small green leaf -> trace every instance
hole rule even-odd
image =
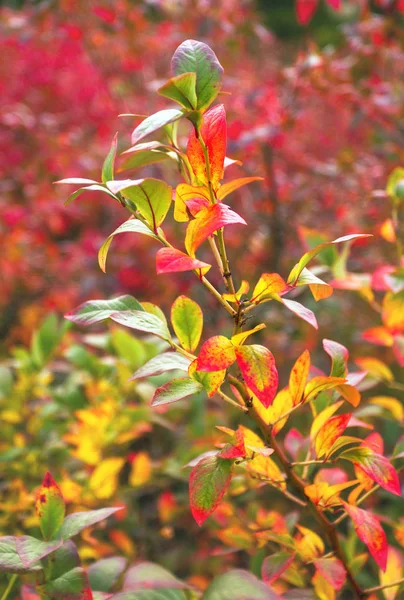
[[[65,514],[65,503],[60,489],[49,472],[47,472],[41,486],[38,491],[35,504],[36,512],[39,518],[41,531],[45,540],[49,540],[55,537],[61,526],[64,520]]]
[[[259,580],[252,574],[246,571],[237,569],[228,572],[215,578],[214,580],[203,595],[202,600],[276,600],[280,597],[265,584]]]
[[[157,406],[172,403],[178,401],[195,394],[203,390],[203,385],[189,378],[177,378],[170,381],[156,390],[152,401],[152,406]]]
[[[172,574],[164,568],[159,565],[149,562],[143,562],[137,564],[129,569],[125,576],[122,591],[131,591],[143,589],[184,589],[189,587],[187,584],[178,579]]]
[[[114,180],[114,169],[117,147],[118,133],[116,133],[113,139],[111,147],[102,167],[102,181],[104,184],[108,181]]]
[[[166,125],[174,122],[181,118],[184,114],[181,110],[175,109],[167,109],[158,112],[144,119],[135,129],[132,134],[132,145],[134,145],[150,134]]]
[[[115,312],[109,315],[112,320],[126,327],[139,331],[156,335],[164,340],[169,341],[171,340],[171,336],[166,324],[158,317],[153,314],[146,313],[142,306],[142,310],[130,310]]]
[[[158,93],[162,96],[166,97],[175,101],[182,105],[185,109],[193,110],[197,107],[196,84],[196,72],[191,72],[189,73],[184,73],[175,77],[171,78],[168,82],[158,89]]]
[[[187,357],[175,352],[167,352],[154,357],[136,371],[130,380],[133,380],[158,375],[170,370],[181,370],[187,372],[191,361]]]
[[[43,557],[56,550],[60,543],[53,543],[43,542],[27,536],[20,538],[10,536],[0,537],[0,572],[11,573],[23,573],[31,571],[37,571],[43,568],[39,565],[32,566],[32,564],[39,561]],[[18,551],[22,551],[24,560],[23,560]],[[36,552],[33,552],[33,547],[36,547]],[[31,558],[34,558],[33,563],[31,562]]]
[[[121,507],[111,507],[92,511],[74,513],[66,517],[60,530],[57,537],[67,540],[81,532],[83,530],[107,518],[123,508]]]
[[[88,574],[90,585],[93,590],[107,592],[114,586],[125,569],[128,561],[123,557],[115,556],[97,561],[90,566],[88,570]]]
[[[171,205],[172,201],[172,188],[163,181],[156,179],[151,178],[142,180],[139,184],[124,188],[121,193],[126,198],[134,204],[134,209],[139,211],[147,221],[153,232],[157,234],[157,230],[164,220]]]
[[[52,553],[59,548],[62,544],[61,540],[50,542],[44,542],[33,537],[29,536],[16,537],[16,549],[25,568],[31,567],[41,559]]]
[[[171,312],[171,321],[175,332],[183,348],[187,351],[193,353],[198,346],[201,336],[203,328],[203,313],[200,307],[197,303],[185,296],[179,296],[172,305]]]
[[[86,302],[80,305],[75,309],[65,315],[65,318],[79,325],[92,325],[108,318],[114,313],[118,311],[126,311],[131,310],[142,311],[144,310],[141,304],[134,298],[128,295],[124,295],[111,300],[95,300]]]
[[[196,88],[197,104],[196,108],[200,110],[206,110],[217,96],[220,90],[223,73],[223,68],[211,48],[205,44],[201,42],[193,40],[187,40],[178,47],[173,56],[171,62],[172,72],[177,76],[187,73],[196,73]]]
[[[52,578],[56,579],[73,569],[80,566],[80,558],[76,546],[71,540],[67,540],[60,548],[58,548],[54,554],[52,562]]]
[[[84,569],[80,567],[76,567],[57,578],[49,581],[42,585],[37,586],[37,590],[46,597],[49,597],[53,600],[90,600],[92,596],[87,574]]]

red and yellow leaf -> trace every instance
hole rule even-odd
[[[224,166],[224,162],[226,154],[227,133],[226,116],[224,106],[220,104],[208,110],[203,117],[203,122],[199,132],[206,146],[210,165],[210,180],[214,189],[217,189],[219,183],[223,176]],[[200,183],[207,185],[208,183],[207,167],[203,149],[194,129],[190,132],[187,148],[187,156],[195,176]]]
[[[198,462],[191,472],[189,483],[189,492],[191,509],[194,519],[200,527],[208,516],[212,514],[219,504],[222,499],[231,480],[233,461],[215,456],[210,456],[204,458]]]
[[[348,413],[346,414],[338,415],[331,418],[321,427],[315,439],[315,444],[316,454],[319,459],[330,453],[334,444],[342,435],[345,430],[352,415]]]
[[[292,398],[293,406],[297,405],[303,400],[304,392],[310,368],[310,354],[308,350],[305,350],[295,363],[291,371],[289,379],[289,392]]]
[[[193,220],[188,225],[185,238],[185,246],[187,251],[190,256],[194,256],[197,249],[209,236],[222,227],[233,224],[241,224],[246,225],[245,221],[242,217],[232,210],[226,205],[219,203],[210,206],[201,210]]]
[[[41,485],[37,493],[35,506],[36,512],[39,518],[41,532],[45,540],[50,540],[57,534],[64,520],[65,514],[65,503],[60,489],[49,472],[47,472]]]
[[[217,199],[222,200],[229,194],[247,184],[254,181],[261,181],[265,178],[259,177],[247,177],[233,180],[222,185],[219,189],[217,193]]]
[[[194,186],[184,183],[177,185],[175,197],[174,218],[177,222],[186,222],[190,219],[188,211],[188,202],[198,198],[201,206],[203,205],[207,206],[210,201],[210,197],[208,188],[201,186]]]
[[[202,384],[209,398],[213,397],[215,393],[219,390],[224,381],[226,374],[226,370],[221,370],[213,372],[206,372],[197,370],[197,358],[190,365],[188,371],[189,376],[195,381]]]
[[[343,502],[344,507],[354,524],[355,530],[359,538],[367,547],[370,553],[383,572],[386,571],[388,547],[386,535],[377,517],[368,511],[359,508]]]
[[[212,372],[227,369],[236,359],[235,348],[230,340],[223,336],[219,335],[209,338],[202,346],[197,361],[197,370],[200,371]]]
[[[278,386],[278,374],[275,363],[275,360],[271,352],[265,347],[258,345],[253,345],[249,346],[240,346],[235,348],[235,352],[238,364],[247,385],[253,392],[264,406],[267,407],[271,404],[276,394]]]
[[[339,457],[350,461],[356,468],[360,468],[370,479],[388,491],[396,495],[401,495],[400,482],[396,471],[387,458],[382,455],[375,452],[371,447],[362,444],[360,447],[352,448],[344,451]]]
[[[255,287],[253,291],[252,297],[251,301],[257,304],[269,300],[273,299],[273,294],[279,294],[286,290],[287,286],[284,280],[279,274],[275,273],[263,273],[260,278]]]
[[[174,248],[161,248],[156,255],[156,268],[157,274],[178,272],[182,272],[199,269],[201,270],[201,274],[204,275],[212,266],[195,258],[193,258],[182,252]]]

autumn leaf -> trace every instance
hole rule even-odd
[[[197,217],[190,222],[186,230],[185,245],[188,254],[193,257],[198,247],[211,235],[219,229],[228,225],[235,224],[241,224],[246,225],[245,221],[242,217],[232,210],[226,205],[219,203],[205,208],[198,213]]]
[[[226,115],[224,105],[220,104],[208,110],[204,115],[202,125],[199,130],[199,134],[203,141],[206,147],[210,168],[209,167],[210,182],[215,190],[223,176],[224,166],[224,162],[226,154],[226,142],[227,134]],[[189,137],[186,154],[195,176],[200,183],[205,185],[209,184],[208,172],[203,148],[200,141],[197,136],[195,129],[192,129]]]
[[[316,568],[332,587],[337,590],[341,589],[345,582],[346,578],[346,571],[343,565],[340,560],[334,557],[328,558],[319,558],[313,561]]]
[[[367,546],[370,553],[382,571],[386,572],[388,547],[386,535],[378,519],[370,512],[343,502],[344,507],[354,524],[355,530],[360,540]]]
[[[124,458],[116,457],[111,457],[103,460],[96,468],[90,477],[89,486],[97,499],[109,499],[115,492],[118,485],[118,475],[125,462]]]
[[[210,202],[210,197],[208,188],[201,186],[194,186],[184,183],[182,183],[177,186],[175,196],[174,219],[179,222],[186,222],[190,220],[189,212],[192,212],[188,208],[188,203],[196,199],[199,201],[200,211],[204,205],[206,208]],[[196,216],[195,211],[192,211],[193,216]]]
[[[345,379],[336,377],[316,376],[309,381],[306,385],[304,393],[304,402],[312,400],[321,392],[326,390],[335,388],[344,383]]]
[[[197,303],[186,296],[182,295],[177,298],[174,302],[171,309],[171,320],[173,327],[182,347],[188,352],[193,353],[199,344],[203,328],[203,312]]]
[[[316,10],[318,0],[296,0],[296,12],[298,21],[301,25],[305,25],[309,23],[313,16]]]
[[[328,420],[319,431],[315,440],[315,446],[317,458],[321,458],[327,455],[331,451],[334,444],[343,433],[352,415],[353,414],[346,414],[335,416]]]
[[[190,476],[189,485],[189,490],[191,510],[194,518],[198,525],[201,526],[208,516],[214,512],[222,499],[231,480],[233,461],[215,456],[210,456],[201,460],[193,469]]]
[[[182,272],[200,269],[203,276],[211,267],[211,265],[191,257],[184,253],[174,248],[161,248],[156,255],[156,272],[159,274],[167,273]]]
[[[363,444],[359,447],[346,450],[339,457],[343,459],[348,460],[363,471],[367,476],[383,488],[392,493],[401,496],[401,491],[399,479],[396,471],[387,458],[382,455],[377,453],[370,447]]]
[[[53,538],[59,530],[63,522],[65,515],[65,503],[60,489],[49,472],[47,472],[41,485],[37,493],[35,505],[36,512],[39,518],[40,528],[44,539],[49,540]]]
[[[256,181],[261,181],[265,178],[259,177],[247,177],[233,180],[225,183],[218,189],[217,196],[218,200],[223,200],[227,195],[249,183]]]
[[[219,390],[225,379],[226,374],[226,370],[220,370],[212,372],[200,371],[197,370],[197,358],[189,366],[188,373],[191,378],[195,381],[201,384],[205,390],[209,398],[213,397],[215,393]]]
[[[219,453],[218,457],[226,459],[231,459],[242,458],[246,457],[246,451],[243,431],[239,428],[234,434],[232,438],[223,448]]]
[[[292,398],[293,406],[297,405],[302,401],[307,380],[310,368],[310,355],[307,349],[305,350],[295,363],[291,371],[289,379],[289,392]]]
[[[258,345],[252,345],[248,346],[239,346],[235,348],[235,352],[238,364],[247,385],[253,392],[264,406],[267,407],[271,404],[276,394],[278,386],[278,374],[275,363],[275,360],[271,352],[265,347]]]
[[[251,301],[258,304],[267,300],[273,299],[273,294],[279,294],[286,290],[287,286],[284,280],[279,274],[275,273],[263,273],[260,278],[255,287],[253,291]]]
[[[348,372],[347,361],[348,363],[349,354],[348,350],[341,344],[337,342],[327,339],[323,339],[323,345],[324,349],[330,357],[332,361],[330,376],[335,377],[346,378]]]
[[[223,336],[219,335],[210,338],[202,345],[197,360],[197,370],[209,372],[224,370],[228,368],[236,359],[235,348],[230,340]]]

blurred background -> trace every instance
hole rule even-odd
[[[225,69],[223,101],[228,119],[228,156],[244,164],[229,168],[229,177],[262,175],[265,179],[232,194],[230,204],[249,222],[248,235],[240,228],[230,228],[227,237],[237,282],[244,278],[256,283],[262,272],[279,272],[284,278],[303,253],[315,243],[351,233],[372,233],[374,238],[353,245],[349,256],[341,249],[322,258],[319,266],[337,283],[334,295],[318,304],[305,291],[302,302],[317,313],[319,332],[272,303],[261,310],[268,327],[261,339],[275,355],[284,383],[291,365],[306,347],[313,353],[313,363],[327,372],[330,361],[322,350],[321,339],[330,338],[348,346],[353,360],[371,356],[377,360],[367,386],[398,399],[403,389],[388,387],[402,372],[393,343],[371,345],[362,333],[374,327],[388,328],[379,300],[389,288],[380,273],[397,261],[390,206],[385,191],[388,175],[403,162],[404,4],[399,0],[353,0],[306,2],[291,0],[2,0],[0,11],[0,82],[2,109],[0,116],[0,235],[0,352],[4,359],[0,372],[2,431],[0,462],[4,464],[0,510],[0,529],[5,535],[37,526],[30,516],[31,493],[50,464],[69,501],[81,508],[125,499],[129,516],[95,539],[90,535],[83,543],[82,554],[87,560],[116,551],[165,563],[179,575],[189,577],[194,556],[205,558],[199,584],[224,563],[244,564],[252,542],[246,533],[222,538],[192,525],[187,504],[185,462],[211,447],[218,437],[213,424],[232,421],[220,405],[198,398],[185,408],[150,414],[149,403],[153,388],[165,379],[127,383],[133,371],[159,350],[155,340],[139,339],[105,323],[89,332],[66,326],[61,316],[85,300],[126,294],[159,304],[168,316],[172,301],[181,293],[190,296],[206,309],[205,336],[224,326],[218,311],[189,274],[155,276],[155,243],[145,236],[121,235],[112,242],[106,275],[97,266],[97,251],[108,235],[128,217],[124,210],[102,194],[91,191],[66,207],[67,187],[52,185],[55,180],[71,176],[99,179],[102,164],[117,130],[121,152],[130,146],[130,133],[139,121],[131,117],[117,118],[120,113],[150,114],[169,104],[154,92],[169,77],[170,57],[181,42],[190,37],[210,44]],[[179,176],[166,161],[123,172],[122,177],[158,176],[175,186]],[[380,421],[380,430],[393,441],[398,435],[398,423]],[[167,231],[176,240],[184,226],[174,222]],[[102,461],[108,461],[104,473],[93,476]],[[113,483],[99,492],[103,475]],[[208,258],[208,246],[198,254],[202,261]],[[188,132],[185,126],[179,134],[185,144]],[[221,288],[220,276],[211,274],[213,282]],[[402,319],[393,332],[404,332]],[[231,518],[223,513],[220,528]]]

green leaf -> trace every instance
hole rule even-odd
[[[35,365],[38,368],[42,368],[51,357],[54,351],[57,347],[64,332],[64,328],[60,325],[57,317],[55,314],[51,313],[42,323],[39,329],[34,334],[32,339],[31,348],[32,357]]]
[[[132,217],[126,221],[122,224],[112,233],[108,237],[102,245],[98,253],[98,259],[99,265],[102,271],[106,273],[106,263],[108,252],[114,236],[123,233],[137,233],[145,235],[153,238],[158,239],[151,229],[148,228],[145,224],[138,220]]]
[[[56,579],[73,569],[80,566],[80,558],[76,546],[71,540],[67,540],[60,548],[58,548],[54,554],[52,564],[52,578]]]
[[[130,591],[142,589],[181,589],[190,588],[187,584],[178,579],[172,574],[164,568],[159,565],[149,562],[142,562],[130,568],[125,575],[122,591]]]
[[[164,220],[171,205],[172,201],[172,188],[163,181],[156,179],[151,178],[142,180],[139,184],[124,188],[121,193],[126,198],[135,205],[133,208],[138,210],[147,221],[153,231],[157,234],[157,230]]]
[[[189,486],[190,505],[194,519],[200,527],[208,516],[212,514],[219,504],[226,490],[230,483],[232,474],[233,461],[215,456],[208,456],[199,461],[190,474]]]
[[[74,513],[66,517],[61,528],[58,533],[58,537],[67,540],[76,535],[86,528],[91,526],[107,518],[123,508],[124,507],[110,507],[92,511]]]
[[[144,311],[142,306],[142,310],[130,310],[115,312],[109,315],[112,320],[124,326],[135,330],[153,334],[167,341],[171,341],[171,336],[166,324],[158,317],[153,314],[150,314]]]
[[[123,592],[112,596],[107,600],[185,600],[185,594],[179,590],[167,589],[153,589],[151,590],[143,590]]]
[[[187,372],[191,361],[187,357],[175,352],[167,352],[154,357],[136,371],[130,380],[133,380],[158,375],[170,370],[181,370]]]
[[[204,110],[212,103],[217,96],[220,90],[223,73],[223,68],[211,48],[205,44],[201,42],[193,40],[187,40],[178,47],[173,56],[171,63],[172,72],[177,76],[187,73],[196,73],[196,83],[197,109]]]
[[[176,160],[176,153],[164,151],[157,149],[138,149],[140,150],[133,151],[130,156],[123,161],[118,170],[120,172],[145,166],[161,162],[169,159]],[[139,147],[143,145],[140,143]]]
[[[165,84],[157,90],[160,95],[166,97],[175,101],[182,105],[184,108],[192,110],[196,109],[197,105],[196,84],[196,72],[190,72],[188,73],[184,73],[172,78]]]
[[[61,526],[64,520],[65,514],[65,503],[60,489],[49,472],[47,472],[41,486],[38,491],[35,504],[36,512],[39,518],[41,532],[45,540],[49,540],[55,537]]]
[[[91,595],[87,574],[84,569],[80,567],[76,567],[57,578],[49,581],[43,585],[37,586],[37,590],[41,593],[45,595],[45,597],[49,596],[52,600],[82,600],[93,597],[85,592],[89,591]]]
[[[398,167],[393,170],[388,179],[387,183],[386,190],[395,205],[399,205],[403,199],[404,189],[404,168]]]
[[[93,184],[81,188],[70,194],[68,198],[64,204],[66,206],[73,201],[83,193],[87,191],[100,191],[107,194],[114,199],[118,201],[118,198],[109,190],[105,187],[100,184]]]
[[[164,109],[144,119],[135,129],[132,134],[132,145],[134,145],[150,134],[166,125],[174,122],[181,118],[184,114],[181,110],[175,109]]]
[[[110,591],[126,568],[127,561],[124,557],[115,556],[97,561],[90,566],[88,570],[88,575],[91,588],[94,590],[106,592]]]
[[[348,350],[341,344],[337,342],[327,339],[323,339],[323,347],[327,354],[331,357],[332,363],[331,369],[330,376],[335,377],[346,378],[348,371],[347,364],[349,356]]]
[[[171,320],[173,327],[182,347],[187,351],[193,353],[199,344],[203,328],[203,313],[199,305],[195,302],[187,297],[183,295],[178,297],[172,305],[171,314]]]
[[[232,570],[214,579],[214,580],[203,595],[202,600],[276,600],[280,597],[265,584],[259,580],[252,574],[246,571],[237,569],[238,570]]]
[[[170,381],[164,385],[156,389],[152,402],[152,406],[157,406],[172,403],[178,401],[195,394],[203,390],[203,385],[189,378],[177,378]]]
[[[16,537],[16,549],[25,568],[29,568],[41,559],[52,553],[59,548],[62,544],[61,540],[50,542],[44,542],[33,537],[29,536]]]
[[[0,572],[11,573],[22,573],[41,570],[41,565],[31,566],[26,566],[27,560],[23,562],[17,550],[17,540],[21,540],[23,538],[19,538],[10,536],[0,537]],[[41,542],[38,540],[34,540],[40,544],[45,544],[48,549],[50,545],[53,549],[51,551],[55,550],[54,543],[50,544],[45,542]],[[27,559],[27,555],[25,555],[25,559]],[[41,556],[37,559],[40,560]]]
[[[83,303],[73,310],[65,315],[65,318],[79,325],[92,325],[108,318],[114,313],[118,311],[126,311],[131,310],[142,311],[144,310],[141,304],[134,298],[128,295],[124,295],[111,300],[94,300]]]
[[[118,133],[116,133],[113,139],[111,147],[107,156],[103,164],[102,171],[102,181],[104,184],[108,181],[114,180],[114,167],[116,155],[117,147]]]

